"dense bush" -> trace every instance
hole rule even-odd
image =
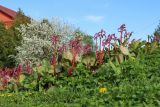
[[[21,45],[21,41],[22,37],[19,34],[18,30],[16,28],[20,26],[22,24],[26,25],[24,24],[30,23],[30,18],[26,16],[25,15],[20,9],[17,13],[17,14],[14,21],[13,22],[13,23],[11,27],[7,29],[4,27],[3,23],[0,23],[0,67],[14,67],[16,65],[16,61],[14,57],[17,53],[18,52],[14,49],[18,46]]]
[[[4,23],[0,23],[0,67],[13,67],[15,65],[15,61],[14,58],[10,57],[10,55],[15,55],[16,53],[16,51],[14,50],[16,46],[14,38],[12,35],[10,35],[8,31],[3,24]]]

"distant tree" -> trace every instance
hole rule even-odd
[[[160,22],[159,24],[155,30],[154,35],[154,40],[157,40],[155,41],[160,42]]]
[[[30,23],[30,18],[26,16],[25,15],[20,8],[17,13],[16,17],[12,25],[9,29],[6,29],[3,23],[0,23],[0,67],[14,67],[16,63],[16,61],[14,57],[17,53],[16,49],[15,48],[21,44],[22,36],[21,36],[19,31],[16,29],[22,24],[27,25],[27,23]]]
[[[15,17],[14,21],[12,25],[12,28],[19,27],[20,24],[25,24],[26,26],[27,23],[31,23],[31,18],[25,15],[23,11],[20,9],[17,11],[16,18]]]
[[[83,38],[83,42],[87,44],[89,44],[93,46],[94,44],[93,37],[90,35],[85,35]]]
[[[17,30],[18,26],[19,28],[21,24],[27,25],[27,23],[31,23],[31,18],[25,15],[21,9],[20,8],[17,12],[16,17],[14,20],[10,29],[8,29],[9,34],[14,37],[15,43],[16,41],[17,46],[20,45],[22,37],[20,36],[20,32]]]
[[[92,36],[85,33],[78,28],[78,29],[75,30],[74,34],[76,37],[80,37],[82,40],[84,44],[89,44],[93,46],[94,44],[93,37]]]
[[[15,43],[13,37],[9,35],[9,34],[3,23],[0,23],[0,67],[12,67],[16,64],[13,62],[15,62],[14,58],[10,57],[10,55],[12,55],[16,53],[15,49],[14,51],[15,47]]]

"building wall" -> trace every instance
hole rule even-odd
[[[0,21],[4,22],[4,23],[6,27],[7,28],[11,27],[13,20],[9,17],[3,13],[1,11],[0,14]]]

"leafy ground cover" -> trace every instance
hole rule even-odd
[[[157,52],[146,56],[144,60],[136,61],[128,61],[121,64],[120,66],[123,70],[122,74],[119,75],[115,74],[111,67],[107,63],[101,66],[98,73],[94,74],[86,70],[83,64],[79,64],[76,68],[76,71],[74,72],[72,77],[68,77],[60,76],[56,83],[59,86],[53,86],[47,90],[38,92],[36,91],[24,91],[11,93],[5,92],[1,92],[0,97],[0,102],[1,106],[5,107],[22,106],[37,106],[39,107],[44,106],[48,107],[53,106],[57,107],[66,106],[77,106],[75,107],[81,106],[85,107],[90,106],[108,106],[112,107],[119,106],[144,106],[148,107],[148,106],[152,107],[160,106],[160,80],[159,76],[160,76],[159,68],[160,60],[159,53],[160,49],[157,49]]]

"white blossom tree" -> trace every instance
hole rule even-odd
[[[24,64],[27,60],[28,61],[32,62],[32,64],[37,65],[41,62],[42,59],[46,58],[50,58],[53,51],[52,51],[53,49],[51,39],[52,34],[59,35],[60,37],[61,42],[59,43],[62,44],[68,42],[73,36],[74,30],[75,30],[73,26],[63,22],[60,19],[56,18],[55,18],[51,20],[53,21],[36,21],[32,20],[30,24],[25,25],[21,25],[18,29],[20,33],[19,37],[20,36],[22,36],[23,40],[22,38],[21,46],[19,46],[15,49],[18,51],[18,54],[15,56],[18,63]]]

